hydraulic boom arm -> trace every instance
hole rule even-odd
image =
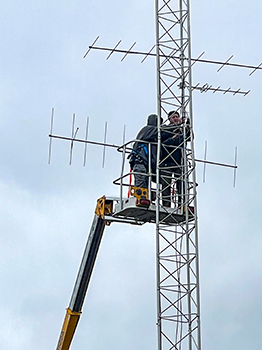
[[[98,201],[92,225],[89,234],[84,252],[78,273],[69,306],[66,310],[67,310],[56,350],[68,350],[74,335],[80,316],[86,293],[91,277],[96,258],[106,223],[104,216],[112,211],[112,201],[107,201],[105,197],[101,197]]]

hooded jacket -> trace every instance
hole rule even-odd
[[[158,116],[154,114],[150,114],[147,119],[147,125],[142,128],[137,134],[136,139],[141,141],[136,141],[134,144],[133,149],[129,157],[129,161],[132,169],[135,164],[144,164],[148,171],[149,153],[149,148],[151,151],[151,169],[154,174],[156,170],[157,148],[157,139],[158,133],[157,124]],[[161,134],[161,142],[164,142],[168,144],[173,144],[174,142],[170,136],[170,133],[162,131]],[[146,140],[148,142],[142,142]]]

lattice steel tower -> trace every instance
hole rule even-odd
[[[168,112],[172,110],[179,111],[182,121],[181,127],[185,136],[178,147],[183,151],[183,161],[180,173],[178,177],[175,167],[164,168],[164,161],[160,159],[160,151],[158,152],[157,173],[157,200],[156,223],[157,253],[157,268],[158,350],[174,349],[183,350],[201,349],[200,328],[200,316],[198,240],[196,185],[194,151],[192,108],[190,23],[189,0],[156,0],[156,43],[157,69],[159,130],[158,145],[158,150],[161,150],[160,138],[161,130],[169,128],[160,124],[160,115],[165,121]],[[163,204],[164,195],[168,186],[172,186],[171,175],[176,173],[176,181],[180,181],[182,197],[178,207],[172,204],[170,209],[166,210]],[[184,213],[184,221],[177,220],[175,215],[178,209]],[[176,150],[168,148],[166,151],[171,158]],[[167,181],[160,186],[161,177]],[[166,211],[166,216],[160,215],[161,211]],[[174,217],[167,225],[168,217]],[[174,189],[170,188],[171,196]]]

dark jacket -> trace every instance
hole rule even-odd
[[[182,164],[183,151],[184,147],[184,141],[185,141],[183,133],[183,127],[179,127],[176,125],[169,125],[164,127],[165,132],[168,132],[172,134],[174,138],[167,138],[169,139],[163,141],[162,143],[161,158],[161,166],[174,167],[176,167]],[[187,125],[186,130],[186,141],[190,141],[190,129]]]
[[[157,126],[157,115],[153,114],[148,116],[147,125],[142,128],[139,132],[136,137],[137,140],[142,140],[134,143],[133,149],[129,157],[129,160],[132,170],[134,165],[140,163],[145,165],[148,170],[149,152],[149,147],[151,151],[151,169],[154,174],[156,170],[157,148],[157,137],[158,133]],[[166,141],[170,138],[171,134],[163,131],[161,134],[161,142]],[[143,141],[148,141],[144,143]]]

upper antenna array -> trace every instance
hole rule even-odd
[[[136,44],[136,41],[131,45],[129,49],[120,49],[118,48],[122,40],[119,40],[116,45],[112,48],[105,47],[95,46],[99,38],[99,35],[90,46],[82,58],[85,58],[91,50],[97,50],[110,52],[106,58],[107,60],[111,57],[113,53],[118,53],[123,54],[121,61],[122,61],[129,55],[137,55],[144,56],[140,63],[143,63],[148,56],[156,57],[155,48],[154,44],[148,52],[138,51],[134,51],[133,49]],[[206,52],[202,52],[197,58],[191,58],[191,68],[197,62],[201,63],[218,65],[219,67],[217,70],[218,73],[223,67],[227,66],[239,68],[244,68],[252,70],[249,74],[249,77],[258,70],[262,70],[262,62],[257,66],[244,64],[234,63],[230,62],[233,57],[233,54],[225,61],[220,61],[204,59],[202,58],[205,53]],[[211,91],[214,93],[218,92],[227,93],[232,93],[233,95],[240,94],[246,96],[251,90],[243,91],[239,88],[233,91],[230,86],[230,88],[224,89],[219,86],[215,87],[206,83],[202,85],[199,83],[194,86],[192,86],[192,90],[198,90],[202,93],[204,92]],[[159,56],[163,58],[167,57],[174,60],[180,60],[182,57],[175,55],[167,56],[163,54]]]

